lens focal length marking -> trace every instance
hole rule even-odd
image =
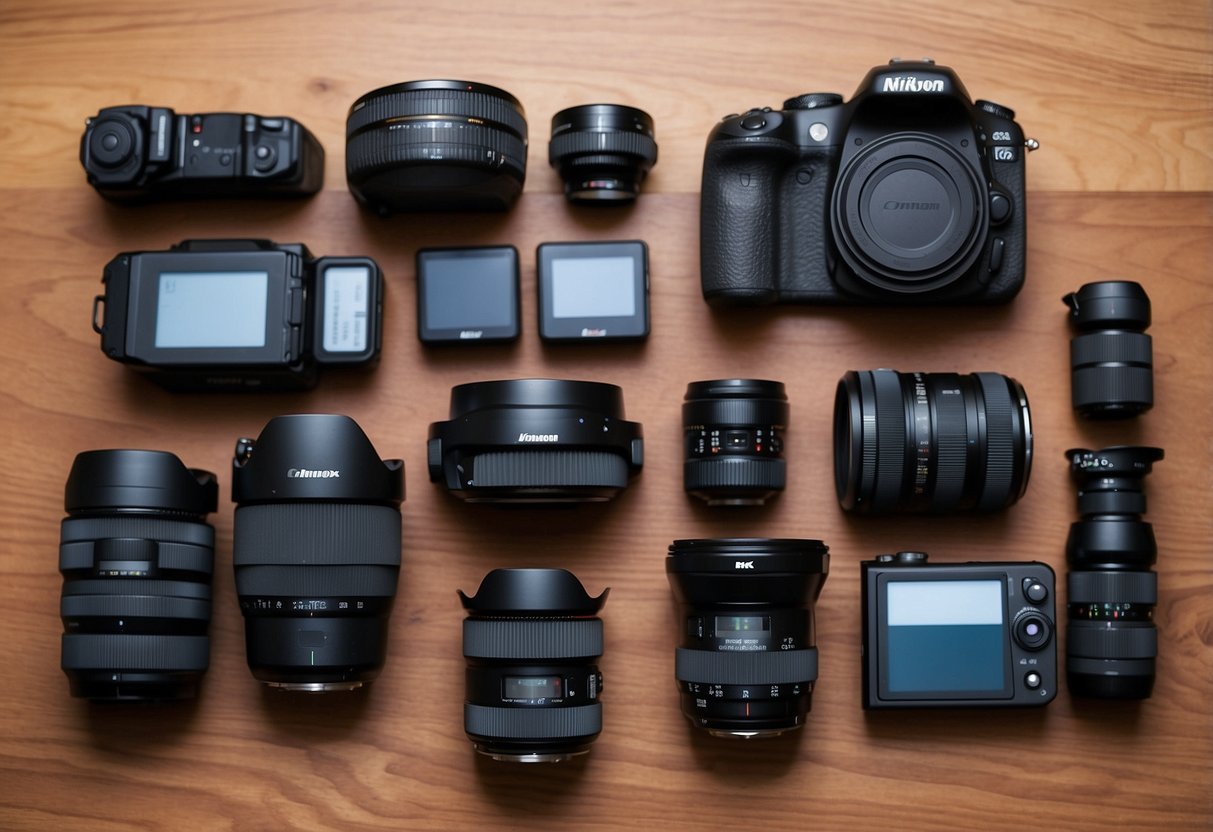
[[[287,617],[328,617],[374,616],[389,613],[392,599],[381,597],[313,597],[305,598],[268,596],[243,596],[240,600],[242,610],[246,616],[268,617],[278,616]]]

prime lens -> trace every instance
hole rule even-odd
[[[575,203],[597,205],[626,203],[637,199],[642,181],[657,161],[657,145],[655,141],[653,120],[649,114],[637,108],[612,104],[588,104],[562,110],[552,117],[548,160],[564,180],[566,198]]]
[[[98,450],[77,455],[65,486],[66,517],[61,524],[59,568],[64,577],[60,613],[63,621],[62,664],[72,695],[102,702],[194,699],[209,662],[214,530],[204,519],[217,508],[217,483],[214,473],[188,468],[172,453],[142,450]]]
[[[387,86],[365,94],[352,105],[346,123],[346,170],[349,189],[359,202],[380,213],[442,210],[501,211],[511,207],[521,192],[525,178],[527,151],[527,125],[522,105],[508,92],[486,84],[451,80],[421,80]]]
[[[783,456],[784,433],[789,417],[788,399],[782,382],[750,379],[722,379],[688,384],[682,409],[684,437],[684,487],[688,493],[713,505],[761,505],[784,489],[786,482],[786,462]]]
[[[1150,696],[1154,684],[1157,634],[1152,613],[1157,602],[1157,574],[1150,569],[1157,559],[1157,546],[1151,524],[1140,519],[1146,508],[1143,479],[1163,456],[1162,449],[1150,447],[1116,446],[1094,451],[1076,448],[1067,452],[1074,481],[1078,484],[1078,507],[1082,518],[1071,525],[1066,547],[1068,566],[1068,622],[1066,644],[1067,685],[1073,695],[1109,699],[1142,699]]]
[[[1151,323],[1151,308],[1149,299],[1142,285],[1131,281],[1104,281],[1085,284],[1078,291],[1065,295],[1062,300],[1070,309],[1070,323],[1079,333],[1071,340],[1072,405],[1081,416],[1093,419],[1112,419],[1134,417],[1153,407],[1153,372],[1152,339],[1144,331]]]
[[[317,692],[355,689],[377,677],[385,661],[389,622],[401,560],[401,503],[404,497],[404,462],[398,459],[383,460],[355,421],[343,415],[307,414],[276,417],[268,422],[257,439],[239,439],[233,462],[234,539],[233,552],[236,586],[245,623],[247,660],[254,677],[270,686],[290,690]]]
[[[828,572],[828,547],[818,540],[756,539],[693,539],[673,541],[666,559],[666,572],[680,611],[681,646],[676,649],[675,672],[683,712],[694,725],[720,737],[748,738],[777,735],[803,726],[810,708],[813,685],[818,676],[818,657],[815,645],[814,607]]]
[[[609,590],[591,598],[575,575],[562,569],[496,569],[486,575],[474,597],[458,592],[468,615],[463,624],[463,651],[467,661],[464,715],[465,730],[476,751],[498,760],[516,762],[555,762],[586,753],[602,729],[602,676],[596,664],[603,652],[603,622],[598,616]]]
[[[995,511],[1013,504],[1025,493],[1030,473],[1033,446],[1029,406],[1023,387],[1013,378],[995,373],[903,373],[885,369],[847,373],[838,383],[834,415],[835,481],[838,499],[844,510],[864,513],[905,512]]]

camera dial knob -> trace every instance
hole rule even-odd
[[[913,551],[904,551],[896,553],[896,561],[898,564],[911,565],[920,565],[925,564],[928,558],[927,554],[923,552]]]
[[[843,103],[843,97],[836,93],[805,93],[786,100],[783,105],[783,110],[806,110],[829,106],[836,106]]]
[[[1014,111],[1010,108],[988,100],[980,99],[973,103],[983,111],[1002,119],[1013,120],[1015,116]]]

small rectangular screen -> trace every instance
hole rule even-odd
[[[555,318],[584,318],[631,317],[636,314],[635,261],[630,257],[601,257],[597,258],[558,258],[552,260],[552,313]]]
[[[504,677],[504,699],[556,699],[561,698],[562,679],[558,677]]]
[[[887,586],[887,678],[889,690],[894,693],[943,692],[1000,692],[1004,690],[1006,669],[1004,659],[1008,636],[1004,619],[1003,582],[999,580],[955,581],[888,581]]]
[[[514,296],[514,269],[512,252],[487,252],[483,254],[462,252],[459,256],[444,257],[431,256],[424,259],[424,273],[418,277],[425,281],[424,297],[426,326],[435,330],[454,330],[505,327],[513,323],[516,300]]]
[[[266,346],[266,323],[268,272],[238,271],[234,272],[163,272],[159,276],[154,348],[256,348]]]
[[[326,269],[324,275],[324,329],[322,342],[324,350],[330,352],[364,352],[367,347],[369,300],[371,277],[371,270],[364,266],[332,267]]]
[[[717,634],[724,633],[732,633],[765,631],[770,630],[765,616],[716,616],[715,621],[715,630]]]

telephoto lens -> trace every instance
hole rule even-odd
[[[803,726],[810,708],[813,685],[818,676],[818,657],[815,641],[814,606],[828,573],[828,547],[818,540],[756,539],[694,539],[673,541],[666,559],[667,576],[679,607],[682,645],[676,649],[675,673],[683,712],[694,725],[718,737],[745,738],[774,736]]]
[[[214,546],[214,529],[204,519],[217,508],[217,482],[214,473],[185,467],[179,458],[168,452],[140,450],[95,450],[77,454],[65,487],[66,518],[62,520],[59,569],[64,577],[60,610],[64,626],[61,661],[73,696],[108,702],[194,699],[209,662]]]
[[[1150,569],[1158,556],[1152,525],[1140,518],[1145,511],[1144,478],[1164,455],[1162,448],[1114,445],[1100,450],[1072,449],[1067,452],[1074,480],[1078,483],[1078,509],[1083,518],[1071,525],[1066,547],[1068,567],[1067,683],[1072,695],[1108,699],[1144,699],[1150,696],[1154,684],[1158,637],[1152,614],[1157,600],[1157,574]]]
[[[430,424],[427,456],[431,482],[445,485],[452,494],[469,502],[552,504],[607,501],[628,485],[630,478],[640,472],[643,462],[643,441],[640,423],[625,421],[621,388],[606,383],[544,379],[524,379],[468,383],[452,388],[449,421]]]
[[[1023,388],[1015,379],[996,373],[905,373],[882,369],[847,372],[838,384],[834,415],[835,485],[841,508],[856,513],[993,511],[1009,507],[1024,495],[1030,474],[1033,445],[1029,405]]]
[[[478,752],[504,762],[555,762],[586,753],[603,728],[600,698],[603,680],[596,663],[603,653],[603,622],[598,616],[610,589],[592,598],[573,574],[563,569],[495,569],[486,575],[474,597],[458,592],[468,615],[463,624],[463,651],[467,660],[464,720],[466,733]]]
[[[682,408],[685,443],[684,486],[687,492],[712,506],[731,505],[761,505],[784,489],[786,481],[786,462],[783,456],[783,435],[789,418],[789,407],[784,385],[780,382],[749,379],[724,379],[689,383]]]
[[[502,211],[511,207],[523,189],[527,156],[527,125],[522,105],[508,92],[486,84],[451,80],[419,80],[387,86],[362,95],[351,107],[346,122],[346,170],[348,186],[358,202],[382,214],[394,212],[460,210],[473,211]]]
[[[1072,405],[1080,415],[1092,419],[1116,419],[1137,416],[1153,407],[1153,372],[1152,339],[1144,331],[1151,323],[1151,308],[1149,299],[1142,285],[1131,281],[1104,281],[1085,284],[1078,291],[1064,296],[1062,300],[1070,309],[1070,323],[1080,333],[1071,340]]]
[[[239,439],[234,456],[232,499],[236,503],[233,554],[237,592],[245,620],[247,661],[255,678],[272,687],[295,691],[320,692],[357,689],[377,677],[385,661],[389,622],[401,561],[401,503],[404,498],[404,461],[397,459],[381,460],[371,442],[354,420],[342,415],[307,414],[273,417],[256,440]]]
[[[549,156],[550,165],[557,170],[564,181],[566,198],[573,203],[592,205],[620,204],[635,201],[642,182],[657,160],[657,145],[655,141],[653,121],[649,114],[637,108],[612,104],[588,104],[565,109],[552,116]]]

